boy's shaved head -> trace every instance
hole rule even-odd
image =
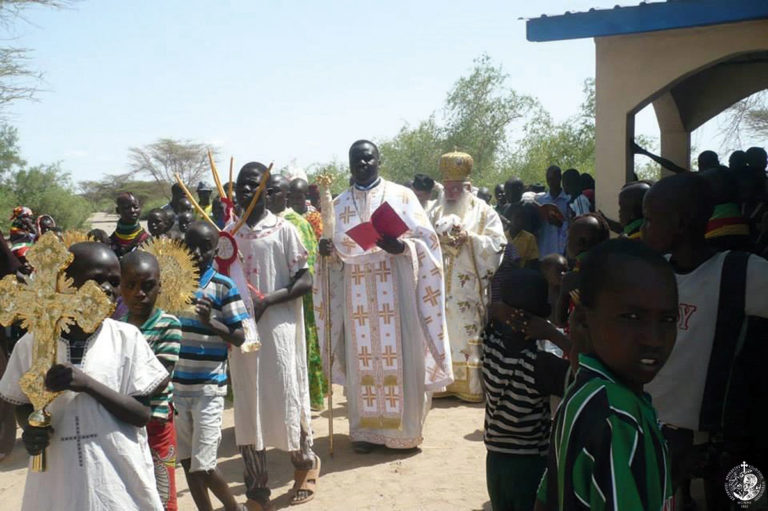
[[[581,254],[591,249],[597,245],[609,239],[610,233],[610,229],[605,219],[601,215],[593,213],[587,213],[574,219],[569,229],[566,251],[569,258],[574,259]]]
[[[738,200],[738,185],[737,178],[738,174],[744,170],[747,166],[740,166],[732,170],[726,167],[720,166],[720,167],[709,169],[698,174],[709,183],[714,203],[719,204],[730,202],[734,202]]]
[[[614,279],[623,272],[624,263],[631,261],[640,261],[661,269],[662,274],[668,279],[675,283],[675,276],[672,268],[665,258],[644,244],[622,238],[618,238],[604,243],[590,251],[583,261],[580,268],[580,303],[587,307],[593,307],[596,303],[598,296],[603,289],[612,285]]]
[[[96,242],[80,242],[72,245],[69,250],[74,256],[74,260],[66,270],[66,274],[73,279],[75,287],[81,287],[87,280],[95,280],[110,298],[114,300],[119,292],[120,278],[120,264],[116,255],[108,245]]]
[[[550,308],[548,300],[548,282],[539,271],[524,269],[520,269],[504,273],[503,282],[498,282],[501,293],[501,301],[509,306],[521,309],[538,316],[546,318],[550,312]]]
[[[550,279],[549,275],[552,271],[558,273],[566,271],[568,266],[567,260],[563,255],[554,253],[546,256],[540,261],[540,265],[539,267],[542,274],[549,280]]]
[[[207,239],[218,239],[218,231],[210,223],[206,221],[199,220],[191,223],[188,230],[190,232],[194,230],[196,234]]]
[[[67,273],[71,277],[77,281],[76,274],[86,267],[91,264],[110,264],[113,262],[119,265],[119,261],[115,253],[107,246],[101,243],[88,241],[73,244],[68,250],[74,255],[74,260],[68,268]]]
[[[642,238],[651,247],[661,253],[670,252],[676,243],[685,240],[703,238],[706,232],[707,224],[714,211],[714,202],[711,188],[707,181],[697,173],[687,172],[667,177],[656,183],[646,194],[643,201],[643,211],[644,221],[642,229]]]
[[[159,275],[159,264],[155,256],[143,250],[136,250],[125,255],[120,261],[120,265],[122,270],[129,268],[138,268],[140,267],[148,269],[155,272]]]
[[[706,170],[710,168],[714,168],[720,165],[719,159],[717,154],[713,151],[709,150],[705,150],[698,155],[698,167],[700,171]]]
[[[663,179],[652,186],[648,193],[655,197],[668,201],[675,211],[681,213],[688,213],[691,218],[701,224],[706,224],[712,215],[714,207],[712,191],[706,180],[694,173],[680,173]]]
[[[644,181],[639,181],[626,184],[619,193],[619,220],[623,227],[636,220],[643,218],[642,209],[642,203],[645,195],[651,187],[651,183]]]

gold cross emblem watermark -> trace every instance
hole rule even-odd
[[[48,232],[30,249],[26,257],[35,271],[21,284],[13,274],[0,280],[0,324],[8,325],[20,319],[21,326],[34,336],[31,368],[19,379],[19,385],[35,409],[28,419],[31,426],[50,427],[50,414],[44,409],[59,395],[45,388],[45,376],[57,359],[57,343],[62,332],[68,332],[71,325],[76,324],[86,333],[93,332],[114,309],[114,305],[95,281],[88,281],[78,289],[74,287],[72,279],[67,277],[64,272],[71,263],[74,257],[54,232]],[[33,471],[45,471],[45,452],[33,458]]]

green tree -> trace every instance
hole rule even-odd
[[[63,170],[58,163],[29,167],[20,152],[17,130],[9,125],[3,123],[0,127],[0,229],[7,234],[10,224],[9,217],[14,207],[21,205],[29,207],[36,215],[47,214],[53,216],[59,226],[66,229],[82,227],[92,211],[90,203],[75,193],[70,174]]]
[[[331,187],[331,191],[334,196],[342,192],[348,188],[350,175],[348,163],[343,163],[339,161],[334,161],[324,164],[314,165],[307,170],[308,178],[309,182],[313,182],[316,177],[320,175],[329,175],[333,177]]]
[[[475,161],[472,179],[475,184],[489,186],[499,178],[498,157],[506,151],[508,132],[513,123],[527,115],[535,103],[530,97],[518,94],[507,86],[508,75],[487,56],[483,55],[474,61],[474,66],[469,74],[458,79],[447,95],[440,116],[434,114],[414,127],[404,126],[396,136],[379,144],[382,158],[382,175],[391,180],[398,182],[408,181],[415,173],[424,173],[439,179],[438,167],[440,154],[455,150],[469,153]]]
[[[440,155],[444,152],[445,142],[441,135],[441,131],[432,115],[427,120],[420,123],[414,128],[405,125],[396,136],[379,144],[381,156],[381,174],[387,179],[400,183],[410,180],[417,173],[427,174],[434,178],[438,178],[438,166]]]
[[[14,177],[15,193],[18,200],[32,209],[38,214],[48,214],[52,216],[60,227],[67,229],[78,228],[82,227],[92,211],[89,203],[83,198],[75,194],[70,174],[62,170],[58,163],[49,165],[41,165],[17,172]]]
[[[20,149],[18,143],[18,132],[16,128],[7,124],[0,125],[0,180],[6,178],[15,172],[26,166],[26,161],[23,160],[20,154]]]
[[[148,175],[159,184],[168,184],[176,182],[175,175],[179,174],[184,183],[197,184],[210,170],[207,152],[209,147],[204,144],[186,140],[180,140],[169,138],[162,138],[157,141],[142,147],[133,147],[129,149],[129,168],[131,173]]]
[[[544,183],[546,169],[551,165],[558,165],[564,170],[568,168],[575,168],[581,172],[593,173],[595,153],[594,98],[594,80],[588,78],[583,86],[584,98],[578,114],[560,123],[555,123],[550,114],[536,101],[522,130],[523,136],[515,145],[515,150],[506,152],[503,166],[503,175],[519,177],[526,183]]]
[[[474,162],[473,179],[477,182],[484,182],[486,177],[495,176],[498,172],[496,165],[499,152],[506,146],[508,129],[513,122],[524,117],[535,103],[531,98],[517,93],[507,86],[508,75],[503,72],[501,66],[495,66],[486,54],[474,61],[474,67],[468,76],[459,78],[447,96],[444,110],[446,119],[445,132],[445,145],[451,149],[455,148],[472,155]]]
[[[0,188],[0,211],[2,211],[3,230],[7,232],[9,226],[8,217],[14,206],[23,205],[31,208],[35,215],[46,214],[50,215],[55,219],[57,226],[67,229],[82,228],[92,211],[89,201],[75,194],[70,174],[62,170],[58,163],[50,165],[42,165],[20,170],[12,174]]]

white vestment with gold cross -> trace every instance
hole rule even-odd
[[[365,441],[394,448],[413,448],[421,443],[423,425],[431,403],[431,393],[443,389],[453,381],[451,361],[445,322],[442,259],[439,241],[422,207],[411,189],[383,180],[368,191],[350,188],[334,200],[336,227],[333,239],[337,255],[328,259],[329,279],[322,273],[322,261],[318,258],[314,292],[314,300],[318,330],[325,366],[328,367],[325,296],[330,292],[331,330],[331,347],[334,355],[333,382],[345,385],[351,441]],[[388,203],[408,226],[408,231],[399,238],[407,247],[402,254],[392,255],[375,246],[364,252],[345,232],[370,218],[371,214],[384,202]]]
[[[448,387],[445,395],[454,395],[466,401],[479,402],[484,400],[481,382],[481,344],[480,335],[486,323],[486,310],[489,299],[488,289],[490,281],[500,264],[506,240],[501,219],[493,208],[475,196],[469,195],[464,214],[459,218],[462,229],[468,233],[467,241],[459,246],[451,246],[441,232],[440,220],[445,217],[446,206],[444,196],[430,211],[430,217],[440,236],[443,255],[446,299],[446,318],[453,365],[454,383]]]

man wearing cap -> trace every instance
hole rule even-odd
[[[168,204],[163,205],[161,209],[166,212],[171,223],[171,228],[175,228],[178,230],[176,223],[176,216],[181,212],[180,203],[183,200],[187,198],[183,188],[179,183],[173,183],[171,186],[171,198]]]
[[[503,249],[506,242],[502,222],[496,211],[483,200],[472,194],[469,177],[473,167],[473,158],[466,153],[454,152],[442,155],[439,166],[443,179],[444,193],[428,214],[440,239],[443,255],[446,298],[446,318],[453,365],[454,381],[441,396],[454,395],[465,401],[480,402],[484,399],[481,384],[481,347],[480,334],[484,326],[488,295],[487,291],[491,278],[500,265]]]
[[[328,343],[333,354],[333,383],[345,385],[350,435],[355,452],[369,453],[377,445],[398,449],[411,449],[421,444],[423,427],[431,402],[431,393],[452,383],[450,352],[445,333],[442,259],[439,240],[412,190],[379,177],[379,151],[374,143],[360,139],[348,150],[352,185],[334,200],[335,227],[332,240],[320,239],[319,252],[325,259],[329,273],[319,264],[316,272],[314,302],[318,307],[317,323],[323,357],[327,368]],[[396,237],[380,233],[372,245],[358,243],[347,233],[371,220],[371,215],[385,204],[389,223],[403,222],[407,229]],[[328,313],[331,320],[329,339],[326,335],[325,324]],[[330,297],[329,308],[322,307],[325,297]]]
[[[209,184],[203,181],[200,181],[197,186],[198,203],[208,216],[212,219],[212,204],[211,200],[212,188]]]

